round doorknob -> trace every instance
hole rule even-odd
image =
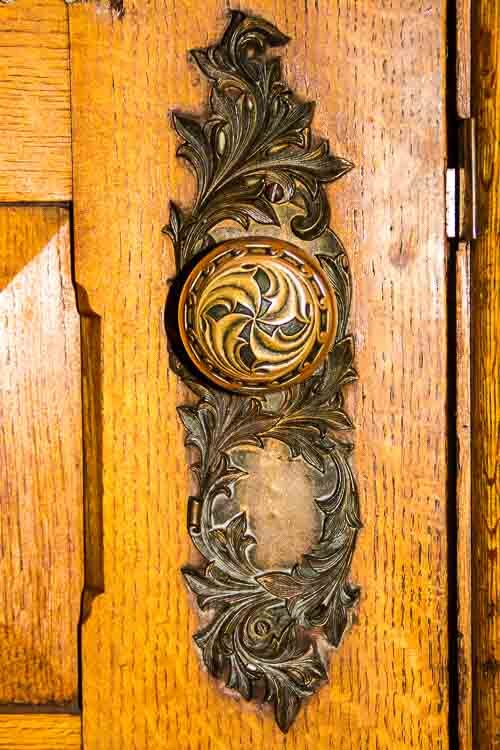
[[[322,269],[313,257],[290,243],[269,238],[244,238],[223,242],[202,258],[192,270],[182,288],[179,307],[179,327],[182,341],[188,355],[198,370],[217,385],[233,391],[255,394],[284,388],[308,377],[321,363],[328,353],[336,332],[337,308],[331,285]]]

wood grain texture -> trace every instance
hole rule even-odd
[[[460,242],[453,246],[457,251],[455,263],[456,298],[456,328],[455,332],[456,356],[456,527],[457,536],[456,541],[457,646],[456,650],[457,660],[458,691],[457,698],[458,723],[457,732],[459,750],[473,750],[473,716],[472,621],[472,543],[471,428],[471,350],[470,243]],[[469,118],[471,114],[471,25],[472,17],[471,0],[456,0],[456,92],[455,105],[457,118]],[[464,209],[464,201],[460,200],[460,208]]]
[[[198,622],[178,570],[192,555],[185,524],[188,477],[182,430],[175,409],[187,396],[168,368],[162,318],[167,282],[174,272],[172,247],[160,234],[169,198],[187,205],[193,193],[192,177],[175,157],[177,140],[166,116],[170,109],[202,111],[208,86],[187,59],[187,49],[214,42],[225,27],[227,4],[213,0],[202,3],[153,0],[147,4],[130,0],[123,20],[115,24],[91,5],[70,6],[70,24],[74,147],[75,261],[77,279],[102,322],[102,402],[104,594],[96,599],[83,633],[84,741],[91,750],[240,750],[248,747],[377,749],[444,748],[448,747],[446,467],[446,248],[444,228],[444,50],[444,2],[412,0],[321,0],[306,4],[298,0],[254,0],[251,10],[276,23],[292,40],[284,56],[289,84],[304,97],[318,100],[314,129],[330,138],[333,150],[355,162],[357,168],[331,191],[334,224],[350,253],[354,282],[353,324],[360,380],[350,395],[357,427],[355,465],[360,487],[364,526],[355,555],[352,577],[363,589],[358,623],[331,659],[330,682],[309,703],[285,738],[275,727],[271,716],[223,692],[201,667],[192,636]]]
[[[98,5],[102,5],[110,10],[116,17],[121,18],[125,14],[126,10],[124,0],[95,0]],[[93,0],[64,0],[69,5],[74,3],[83,2],[89,2]]]
[[[456,445],[457,558],[457,620],[458,642],[457,654],[458,660],[458,729],[460,750],[472,750],[472,707],[473,693],[472,670],[472,560],[471,527],[472,510],[471,505],[471,335],[470,262],[470,242],[458,244],[456,259]]]
[[[79,324],[70,272],[69,211],[58,208],[24,207],[0,207],[0,279],[9,282],[0,292],[0,501],[0,703],[73,703],[77,692],[77,630],[82,584],[81,376],[80,371]]]
[[[471,27],[472,15],[471,0],[456,0],[456,104],[457,114],[459,118],[467,118],[471,116]]]
[[[62,201],[71,199],[71,136],[67,8],[62,0],[18,0],[14,3],[0,6],[0,201]]]
[[[475,748],[500,748],[500,503],[500,376],[498,352],[500,337],[500,36],[500,0],[478,0],[474,5],[473,30],[473,114],[477,117],[478,133],[479,216],[481,236],[473,245],[471,274],[472,280],[472,332],[473,337],[472,368],[473,385],[472,394],[472,479],[474,496],[473,507],[473,602],[475,707],[474,716]]]
[[[14,715],[0,715],[0,750],[81,750],[82,746],[81,739],[81,718],[74,715],[48,714]]]

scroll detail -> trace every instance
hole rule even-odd
[[[350,465],[351,443],[340,435],[353,428],[344,408],[343,387],[357,378],[353,365],[353,341],[347,330],[351,291],[347,257],[338,237],[328,228],[329,210],[323,184],[338,179],[353,166],[347,161],[329,153],[326,141],[314,142],[309,131],[314,105],[296,101],[281,78],[280,59],[268,56],[267,48],[283,45],[289,40],[268,22],[232,11],[230,24],[219,45],[191,52],[200,69],[211,80],[210,115],[204,123],[176,113],[173,123],[183,142],[178,151],[194,168],[198,183],[197,197],[190,214],[171,204],[170,221],[164,231],[172,238],[179,275],[197,254],[201,257],[216,244],[216,226],[229,218],[251,232],[255,224],[279,227],[286,232],[282,217],[291,210],[290,231],[322,269],[334,294],[337,311],[335,338],[325,360],[307,380],[291,385],[272,401],[263,396],[240,395],[216,388],[192,372],[175,352],[171,352],[171,367],[200,399],[196,406],[180,406],[179,413],[187,433],[186,444],[196,449],[200,457],[192,467],[199,483],[198,495],[189,499],[188,524],[192,540],[207,562],[198,569],[183,569],[184,577],[200,608],[211,613],[211,621],[194,636],[209,672],[248,699],[258,697],[273,705],[278,725],[285,733],[294,720],[304,698],[311,695],[328,676],[317,643],[319,638],[338,647],[359,592],[349,581],[348,575],[357,532],[360,527],[357,489]],[[232,496],[237,481],[252,481],[232,458],[234,450],[255,446],[262,448],[269,438],[285,443],[292,459],[302,460],[329,480],[329,492],[315,500],[323,516],[321,535],[310,551],[290,570],[260,570],[254,560],[255,537],[249,532],[246,514],[239,513],[223,524],[216,521],[215,506]]]

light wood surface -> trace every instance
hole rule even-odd
[[[475,747],[487,749],[500,747],[500,509],[500,377],[498,351],[500,336],[500,53],[500,0],[477,0],[474,5],[473,67],[472,104],[478,127],[479,215],[482,236],[473,244],[471,273],[472,281],[472,331],[473,353],[472,426],[473,546],[474,552],[473,565],[474,691],[475,710],[474,715]]]
[[[0,4],[0,201],[50,201],[71,199],[71,132],[67,9],[63,0],[16,0],[16,3]]]
[[[471,116],[471,33],[472,13],[471,0],[456,0],[455,4],[456,8],[456,18],[452,20],[456,21],[456,34],[455,38],[456,50],[456,105],[458,118],[467,118]]]
[[[332,149],[355,162],[357,168],[331,191],[334,224],[350,253],[355,289],[353,317],[360,380],[350,395],[357,429],[355,461],[364,525],[355,555],[352,578],[363,586],[358,622],[331,660],[330,681],[308,705],[286,738],[275,728],[271,716],[225,694],[203,671],[192,637],[197,621],[178,569],[192,554],[184,524],[188,481],[182,431],[174,410],[186,395],[168,367],[162,317],[167,281],[174,272],[172,248],[159,231],[166,219],[168,198],[188,204],[194,186],[185,166],[175,159],[176,138],[166,116],[170,109],[202,111],[207,85],[187,59],[187,50],[216,40],[226,24],[226,3],[209,0],[204,3],[130,0],[123,20],[114,23],[91,4],[70,6],[75,222],[75,272],[90,307],[101,319],[104,594],[96,599],[83,633],[84,741],[90,750],[234,750],[248,747],[373,749],[444,748],[448,747],[446,460],[446,251],[444,235],[444,104],[445,2],[321,0],[316,3],[254,0],[251,11],[262,14],[293,38],[285,55],[289,83],[303,96],[318,100],[314,128],[331,139]]]
[[[77,629],[82,585],[81,376],[80,372],[79,323],[71,279],[69,215],[67,210],[53,207],[0,207],[0,413],[0,703],[73,703],[77,690]]]
[[[0,750],[81,750],[81,720],[79,716],[59,714],[0,714]]]

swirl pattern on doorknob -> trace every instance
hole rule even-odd
[[[223,243],[197,264],[185,283],[179,307],[179,327],[186,350],[195,365],[211,380],[224,387],[249,393],[277,389],[302,380],[321,363],[330,348],[336,329],[336,308],[334,298],[324,273],[312,258],[290,243],[268,238],[251,240],[241,239]]]

